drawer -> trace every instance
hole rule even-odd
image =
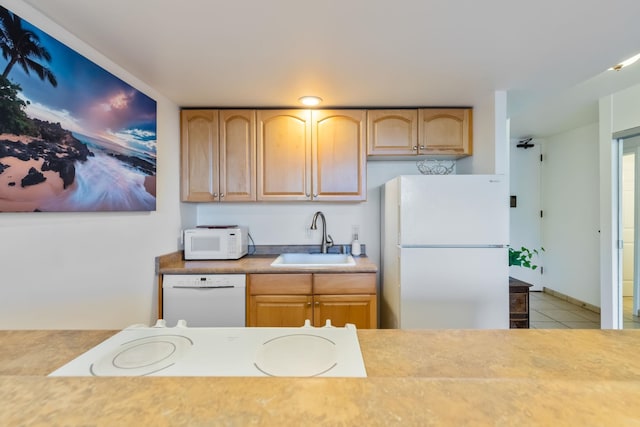
[[[312,293],[312,274],[249,274],[248,279],[249,295],[299,295]]]
[[[510,319],[510,329],[528,329],[529,327],[529,323],[528,319]]]
[[[313,293],[317,295],[344,294],[376,294],[376,273],[347,273],[343,274],[333,273],[315,273],[313,280]]]

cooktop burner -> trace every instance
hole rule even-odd
[[[185,352],[190,350],[194,342],[187,337],[179,335],[162,335],[137,339],[124,343],[106,354],[90,366],[91,375],[101,376],[128,375],[132,376],[147,375],[171,366],[181,359]]]
[[[302,377],[322,376],[333,377],[367,377],[360,349],[355,326],[349,324],[345,328],[327,327],[316,328],[306,325],[300,328],[214,328],[204,327],[188,328],[185,321],[179,321],[176,327],[170,328],[161,320],[154,326],[134,325],[121,331],[50,374],[50,376],[258,376],[279,376]]]
[[[261,372],[271,376],[317,376],[327,373],[337,366],[337,354],[336,343],[328,338],[311,334],[292,334],[280,336],[269,340],[258,346],[255,365]]]

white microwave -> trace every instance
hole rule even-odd
[[[188,229],[184,230],[184,260],[227,260],[238,259],[247,254],[248,250],[248,228],[239,226],[207,226],[194,229]]]

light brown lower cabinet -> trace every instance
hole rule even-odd
[[[247,311],[249,318],[247,322],[247,326],[262,327],[295,327],[304,325],[305,319],[312,319],[313,314],[312,305],[312,295],[252,295],[249,299],[249,306]]]
[[[314,295],[314,310],[313,317],[315,326],[324,326],[328,320],[331,320],[331,325],[341,327],[348,323],[354,324],[359,329],[374,329],[377,327],[376,322],[376,295]]]
[[[375,273],[314,273],[294,273],[292,274],[249,274],[247,292],[247,326],[260,327],[300,327],[308,318],[313,326],[324,326],[328,319],[334,327],[342,327],[347,323],[352,323],[359,329],[377,328],[377,310],[376,279]]]

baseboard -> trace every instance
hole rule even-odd
[[[581,307],[599,314],[601,313],[600,307],[581,301],[575,298],[569,296],[562,293],[546,287],[543,287],[543,292],[547,293],[553,296],[566,301],[577,306]]]

